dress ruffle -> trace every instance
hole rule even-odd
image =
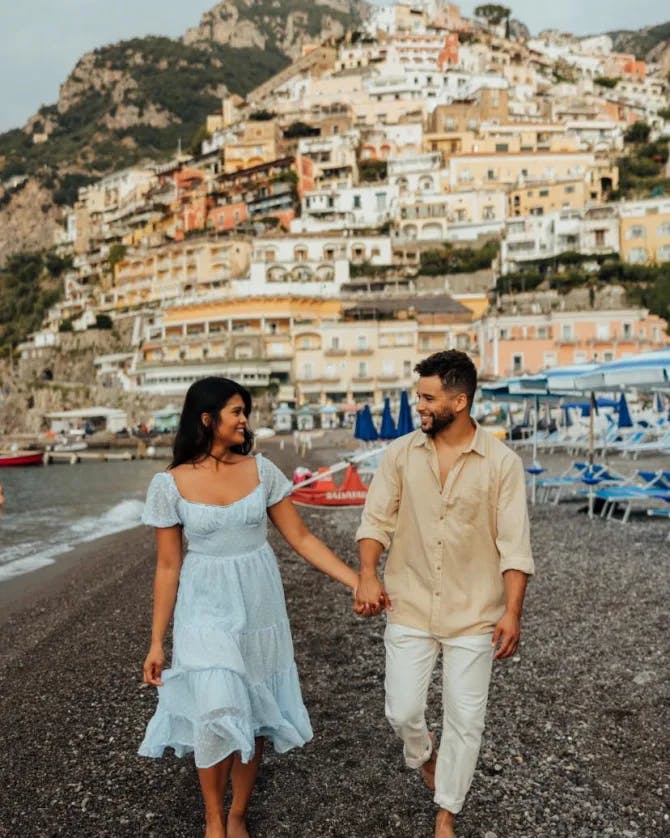
[[[234,752],[240,752],[243,763],[253,759],[256,737],[266,737],[280,753],[302,746],[313,737],[308,715],[303,705],[295,663],[286,670],[273,673],[266,681],[250,684],[238,672],[219,668],[191,670],[175,668],[163,672],[164,686],[159,688],[159,707],[147,727],[146,734],[138,753],[142,756],[159,758],[166,748],[171,748],[179,758],[193,752],[197,768],[207,768],[223,760]]]

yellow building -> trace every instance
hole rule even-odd
[[[129,251],[124,260],[116,264],[113,286],[101,294],[100,305],[103,310],[127,311],[139,307],[164,304],[173,301],[226,288],[232,280],[248,273],[250,261],[251,245],[249,241],[241,239],[210,240],[204,239],[190,239],[183,242],[169,244],[146,250]]]
[[[224,173],[230,173],[246,169],[279,159],[284,153],[282,142],[282,132],[276,120],[247,120],[236,142],[227,144],[224,148]]]
[[[624,203],[619,206],[620,222],[620,254],[622,261],[635,264],[670,262],[670,198]]]

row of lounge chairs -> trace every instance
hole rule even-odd
[[[604,464],[575,461],[563,474],[554,476],[538,476],[538,467],[532,466],[527,469],[534,484],[535,499],[541,502],[558,504],[562,498],[589,498],[589,513],[592,517],[595,509],[600,517],[609,520],[616,520],[626,523],[636,507],[641,507],[649,516],[670,518],[670,471],[662,470],[655,471],[639,469],[629,476],[621,474]]]

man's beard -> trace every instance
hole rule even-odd
[[[421,429],[429,436],[433,437],[450,426],[456,420],[456,412],[447,409],[442,413],[439,414],[431,413],[429,415],[432,421],[429,427],[424,430],[423,425]]]

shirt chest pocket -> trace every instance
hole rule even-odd
[[[479,488],[468,486],[454,488],[447,503],[447,511],[448,523],[452,526],[463,524],[472,525],[478,521],[486,520],[489,502],[488,491],[484,488]]]

